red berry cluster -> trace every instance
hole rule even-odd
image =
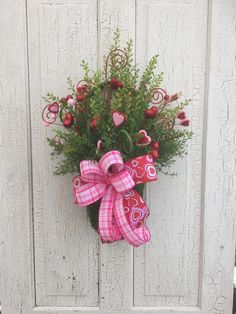
[[[110,81],[110,85],[112,90],[117,90],[118,88],[122,88],[124,87],[124,83],[118,79],[116,78],[112,78]]]
[[[65,116],[63,120],[63,125],[68,128],[72,126],[74,123],[74,119],[73,115],[69,112],[68,111],[65,115]]]
[[[77,102],[75,101],[80,102],[84,101],[85,98],[88,93],[88,86],[86,85],[77,84],[77,91],[76,100],[74,100],[72,95],[67,95],[66,98],[62,98],[60,99],[60,103],[64,104],[67,103],[71,105],[73,105]],[[63,118],[62,117],[64,127],[68,128],[72,126],[74,124],[75,120],[73,116],[70,112],[66,112]],[[79,132],[78,126],[74,128]],[[59,106],[57,102],[58,108]]]
[[[93,117],[95,118],[91,119],[90,124],[90,128],[93,130],[97,129],[98,124],[98,120],[97,117]]]
[[[178,112],[176,117],[180,120],[180,125],[185,126],[189,126],[190,122],[190,120],[186,118],[186,113],[183,111],[179,111],[181,112]]]
[[[63,118],[63,123],[64,127],[68,128],[72,126],[74,123],[74,119],[73,115],[69,112],[66,112],[64,117]],[[66,98],[61,98],[60,102],[63,104],[67,102],[72,101],[73,103],[73,96],[71,95],[67,95]]]
[[[85,98],[88,92],[88,86],[86,85],[82,85],[78,84],[77,87],[77,95],[76,97],[77,101],[81,102],[84,101]]]
[[[151,149],[151,154],[153,158],[154,162],[155,161],[157,160],[159,156],[159,151],[158,153],[159,147],[159,143],[157,141],[153,141],[151,145],[152,151]]]

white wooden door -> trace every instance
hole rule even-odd
[[[1,288],[2,314],[11,314],[128,313],[230,314],[232,305],[232,289],[234,254],[234,226],[236,198],[236,171],[235,167],[236,129],[236,0],[67,0],[9,0],[0,2],[1,16],[0,110],[1,114],[0,133],[1,171]],[[67,93],[65,80],[68,75],[75,81],[81,79],[80,61],[85,58],[95,68],[100,66],[102,57],[110,43],[112,33],[118,25],[124,40],[131,36],[135,41],[136,59],[142,68],[155,52],[160,53],[159,70],[165,72],[164,88],[171,92],[183,90],[185,95],[193,100],[189,109],[194,135],[186,158],[177,162],[173,169],[179,173],[176,178],[160,175],[160,180],[147,190],[147,200],[152,212],[148,222],[152,235],[152,242],[144,247],[134,249],[125,243],[102,245],[89,225],[85,210],[74,205],[71,193],[71,177],[53,177],[52,172],[54,163],[50,158],[50,152],[45,139],[50,130],[42,127],[40,120],[42,106],[40,97],[49,90],[62,95]]]

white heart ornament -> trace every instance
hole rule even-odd
[[[137,142],[137,146],[146,146],[150,144],[151,142],[151,137],[146,134],[148,133],[144,130],[140,130],[138,133],[142,135],[142,139],[141,137]]]

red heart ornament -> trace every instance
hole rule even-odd
[[[181,120],[183,120],[187,117],[186,116],[184,111],[181,111],[177,113],[177,118]]]
[[[158,108],[155,106],[153,106],[149,109],[145,110],[145,114],[146,118],[153,119],[155,118],[158,112]]]
[[[51,106],[50,104],[48,108],[49,112],[57,114],[59,110],[59,104],[56,102],[52,103]]]
[[[157,106],[153,106],[150,108],[152,111],[152,112],[157,114],[158,112],[158,107]]]
[[[136,146],[146,146],[150,144],[151,142],[151,137],[147,135],[147,132],[145,130],[141,130],[137,133],[143,136],[138,140],[136,144],[138,145]]]
[[[127,117],[125,113],[122,113],[118,111],[113,111],[112,116],[113,122],[115,127],[120,127],[124,124],[127,119]]]

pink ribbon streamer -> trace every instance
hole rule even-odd
[[[130,160],[124,163],[120,151],[111,151],[102,156],[99,162],[92,160],[85,160],[80,163],[80,176],[73,177],[74,189],[74,201],[81,206],[86,206],[95,202],[101,199],[99,211],[99,225],[98,229],[102,242],[112,242],[124,239],[133,246],[137,247],[149,241],[151,237],[150,233],[143,220],[138,224],[134,225],[127,218],[126,211],[136,210],[138,205],[144,208],[147,214],[149,214],[148,208],[138,192],[133,190],[136,184],[144,183],[157,180],[157,176],[151,155],[144,155]]]

